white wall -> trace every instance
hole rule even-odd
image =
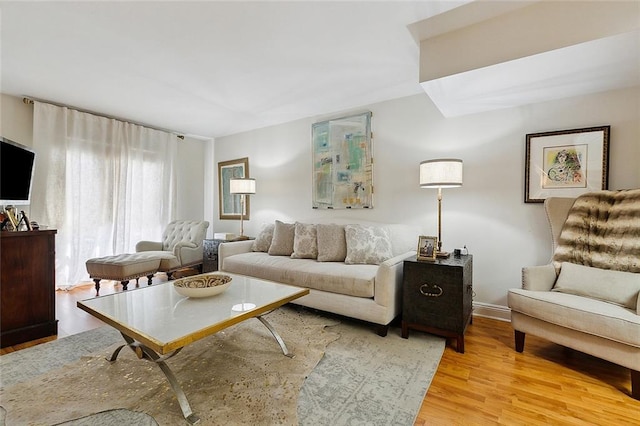
[[[183,140],[179,140],[177,166],[177,202],[176,219],[182,219],[203,220],[205,209],[205,182],[203,178],[205,171],[205,162],[209,169],[211,161],[206,161],[205,153],[212,142],[192,139],[187,137]],[[16,142],[29,146],[33,146],[33,105],[24,104],[21,97],[10,96],[3,93],[0,98],[0,134]],[[36,167],[38,162],[47,160],[37,156]],[[38,217],[32,217],[29,210],[28,213],[29,218],[37,221]],[[140,206],[140,214],[144,214],[144,206]]]
[[[542,204],[524,204],[525,135],[529,133],[605,125],[611,125],[610,189],[640,188],[640,87],[454,118],[445,119],[425,94],[374,104],[348,114],[369,110],[373,112],[372,126],[374,134],[374,208],[370,210],[317,211],[311,209],[311,126],[314,122],[345,115],[344,111],[217,139],[214,144],[216,162],[249,156],[250,176],[257,179],[257,194],[251,197],[251,219],[244,224],[246,235],[256,235],[262,224],[278,219],[291,221],[336,216],[387,222],[419,224],[427,235],[437,235],[436,191],[418,188],[418,165],[421,160],[442,157],[456,157],[464,160],[464,187],[443,190],[443,248],[449,250],[466,244],[474,258],[475,306],[493,308],[505,315],[507,288],[520,286],[521,266],[547,263],[550,257],[550,240]],[[212,221],[214,232],[239,232],[239,221],[219,221],[216,195]]]

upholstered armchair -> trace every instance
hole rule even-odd
[[[511,322],[515,332],[515,347],[517,352],[523,352],[526,334],[531,334],[629,368],[631,377],[631,397],[640,400],[640,189],[621,191],[600,191],[584,195],[576,199],[560,198],[545,199],[545,210],[550,224],[554,252],[550,264],[523,268],[521,289],[509,289],[508,302],[511,311]]]
[[[160,265],[158,270],[166,273],[170,277],[173,272],[179,269],[186,267],[201,266],[203,262],[203,242],[205,238],[209,222],[205,221],[192,221],[176,220],[169,223],[165,229],[162,236],[162,241],[141,241],[136,244],[136,252],[156,252],[161,259]]]

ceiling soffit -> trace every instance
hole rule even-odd
[[[420,41],[420,84],[445,117],[455,116],[640,85],[640,2],[530,2],[519,8],[505,11],[503,2],[480,1],[465,5],[413,25],[410,30],[414,35],[429,32],[423,28],[432,28],[432,36]],[[447,20],[449,14],[463,14],[465,9],[486,8],[481,16],[490,18],[445,32],[440,20]]]

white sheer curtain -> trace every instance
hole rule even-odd
[[[134,252],[137,241],[154,237],[159,240],[163,229],[175,214],[175,196],[174,161],[177,154],[177,141],[175,135],[137,125],[48,104],[36,102],[34,106],[33,145],[37,154],[30,216],[41,224],[58,230],[56,238],[56,288],[68,288],[90,280],[85,267],[86,260],[93,257]]]

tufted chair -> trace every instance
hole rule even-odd
[[[191,221],[175,220],[168,224],[163,233],[162,242],[148,241],[141,241],[136,244],[136,252],[157,252],[161,262],[158,270],[167,274],[171,278],[172,273],[177,270],[186,267],[202,265],[203,261],[203,242],[205,238],[209,222],[205,221]]]

